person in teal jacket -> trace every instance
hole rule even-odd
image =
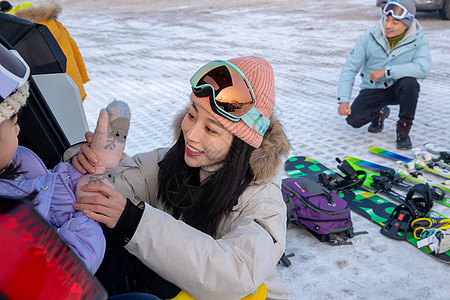
[[[415,17],[416,9],[413,0],[390,0],[383,9],[383,15],[379,24],[371,28],[364,33],[350,52],[344,65],[339,80],[337,96],[339,105],[338,114],[347,116],[346,122],[356,129],[370,123],[368,131],[372,133],[382,132],[384,120],[389,116],[390,110],[387,105],[399,105],[399,119],[397,123],[397,138],[396,143],[398,149],[410,149],[412,145],[409,133],[414,119],[420,88],[417,79],[426,79],[431,67],[431,57],[426,39],[423,32],[422,27]],[[360,92],[351,105],[349,104],[355,77],[359,71],[361,77]]]

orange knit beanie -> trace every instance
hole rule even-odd
[[[256,108],[265,118],[269,120],[274,108],[275,101],[274,74],[271,65],[265,60],[261,58],[253,56],[246,57],[241,57],[228,60],[237,67],[244,73],[253,89],[256,99]],[[254,148],[259,148],[262,142],[263,138],[259,133],[248,126],[241,120],[238,122],[233,122],[224,117],[218,115],[212,111],[208,97],[200,98],[191,93],[190,99],[209,113],[223,126],[234,135],[236,136]]]

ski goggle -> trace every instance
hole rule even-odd
[[[405,18],[410,20],[413,21],[415,17],[414,15],[409,12],[408,11],[405,7],[398,3],[394,2],[389,2],[391,3],[387,3],[383,9],[383,13],[386,15],[390,14],[395,18],[400,20]]]
[[[0,103],[10,95],[12,94],[27,81],[30,74],[30,68],[20,55],[16,50],[7,50],[4,46],[0,44]]]
[[[194,95],[198,97],[209,97],[210,107],[217,114],[226,118],[231,121],[236,122],[242,120],[251,128],[263,136],[270,125],[270,121],[263,116],[255,107],[257,99],[251,86],[248,80],[241,70],[231,63],[223,60],[217,60],[209,63],[199,69],[191,78],[190,82]]]

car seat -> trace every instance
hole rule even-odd
[[[19,144],[33,150],[44,162],[49,169],[61,161],[62,154],[69,146],[85,140],[84,133],[89,129],[77,86],[66,72],[66,57],[48,28],[44,25],[31,22],[9,14],[0,13],[0,42],[8,49],[15,48],[30,67],[31,73],[29,80],[30,84],[30,94],[26,106],[22,109],[19,121],[21,132],[19,136]]]

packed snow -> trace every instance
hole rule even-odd
[[[398,107],[391,108],[391,116],[386,120],[384,131],[378,134],[367,133],[367,126],[355,130],[347,125],[344,117],[337,115],[336,89],[340,71],[348,53],[361,34],[380,20],[381,12],[374,1],[347,0],[333,1],[246,0],[234,1],[201,0],[191,1],[138,1],[61,0],[63,10],[59,18],[77,42],[84,59],[91,80],[85,85],[87,96],[84,106],[90,129],[94,130],[99,110],[114,98],[128,102],[132,111],[132,119],[126,153],[133,154],[172,144],[171,121],[176,112],[186,105],[190,91],[189,80],[194,71],[211,60],[253,55],[267,59],[274,67],[276,84],[276,114],[283,125],[292,145],[291,155],[309,156],[336,170],[335,157],[353,156],[391,166],[395,163],[368,152],[368,146],[379,146],[412,157],[410,151],[398,151],[395,147],[395,126]],[[450,287],[448,283],[450,267],[428,256],[406,242],[393,240],[379,233],[380,227],[352,212],[355,231],[368,231],[368,234],[353,237],[352,245],[332,246],[321,242],[303,229],[289,225],[286,253],[295,253],[290,267],[278,266],[279,272],[294,299],[450,299]],[[430,48],[433,63],[431,72],[426,80],[420,80],[421,92],[411,136],[414,147],[429,142],[450,150],[450,136],[448,123],[450,92],[450,21],[442,21],[437,13],[418,13],[417,17],[423,26]],[[433,208],[450,217],[450,208],[437,204]],[[357,78],[354,88],[353,97],[357,96],[359,82]],[[279,175],[288,177],[282,169]]]

